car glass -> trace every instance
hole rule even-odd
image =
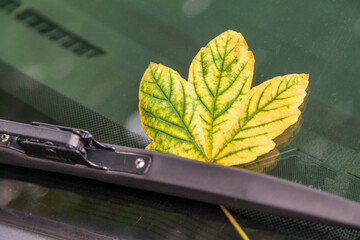
[[[191,61],[199,49],[215,36],[230,28],[243,34],[255,56],[254,85],[273,77],[290,73],[310,73],[310,92],[301,122],[301,126],[291,141],[280,146],[279,153],[275,152],[243,167],[286,179],[360,202],[360,146],[359,142],[360,124],[359,64],[360,17],[358,1],[338,2],[316,2],[308,0],[299,2],[277,1],[224,1],[205,0],[161,1],[157,0],[139,1],[82,1],[0,0],[0,28],[3,36],[0,40],[0,80],[1,118],[23,122],[40,121],[87,129],[103,142],[141,148],[145,147],[149,142],[141,127],[138,115],[138,90],[140,79],[150,61],[163,64],[177,70],[186,79]]]

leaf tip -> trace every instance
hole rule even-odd
[[[150,61],[148,68],[152,68],[158,65],[157,63],[151,62]]]
[[[252,51],[248,51],[249,55],[249,60],[248,61],[253,63],[254,64],[255,63],[255,59],[254,55]]]
[[[235,30],[228,29],[228,30],[224,32],[228,33],[237,34],[239,32],[233,31]]]
[[[298,74],[299,77],[305,80],[308,80],[309,78],[309,74],[308,73],[304,74],[306,73],[304,73]]]
[[[299,76],[301,80],[302,81],[306,83],[308,86],[309,82],[309,74],[308,74],[302,73],[304,74],[299,74]]]
[[[233,36],[231,37],[239,38],[245,40],[242,34],[241,33],[241,32],[234,31],[234,30],[229,29],[222,34],[228,34],[228,36]]]

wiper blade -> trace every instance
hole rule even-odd
[[[251,210],[274,215],[299,219],[324,224],[360,229],[360,204],[328,193],[323,192],[285,180],[241,169],[216,165],[151,151],[112,145],[111,146],[97,142],[90,133],[84,130],[39,123],[31,125],[0,120],[0,163],[78,176],[115,184],[211,203],[218,204],[233,208]]]

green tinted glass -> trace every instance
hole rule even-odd
[[[74,1],[70,0],[56,1],[30,0],[0,0],[0,29],[3,36],[0,40],[0,108],[1,118],[23,122],[40,121],[88,129],[101,141],[134,147],[143,148],[150,142],[143,133],[138,116],[138,87],[143,73],[150,61],[163,64],[177,70],[187,79],[189,64],[199,49],[211,39],[227,29],[232,29],[243,34],[255,56],[255,85],[272,77],[289,73],[309,73],[311,87],[307,105],[304,109],[302,124],[292,141],[281,146],[280,153],[264,157],[243,167],[280,177],[360,202],[359,184],[360,178],[360,82],[360,56],[360,7],[358,1],[337,2],[333,1],[316,2],[308,0],[298,1],[268,0],[242,1],[186,0],[181,1],[149,0],[145,1],[123,0]]]

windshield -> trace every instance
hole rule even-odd
[[[176,1],[149,0],[145,1],[115,0],[80,1],[0,0],[0,28],[2,32],[0,43],[0,118],[22,122],[40,121],[87,129],[100,141],[129,147],[144,148],[150,141],[142,129],[138,109],[138,91],[141,78],[150,62],[161,63],[178,71],[183,78],[187,79],[189,66],[199,49],[220,33],[231,29],[242,33],[255,57],[254,86],[276,76],[291,73],[310,73],[310,92],[300,125],[295,136],[280,147],[278,152],[274,152],[242,167],[283,178],[359,202],[360,194],[360,90],[360,47],[360,7],[357,1],[338,2],[290,1],[269,1],[265,0],[247,1],[186,0]]]

